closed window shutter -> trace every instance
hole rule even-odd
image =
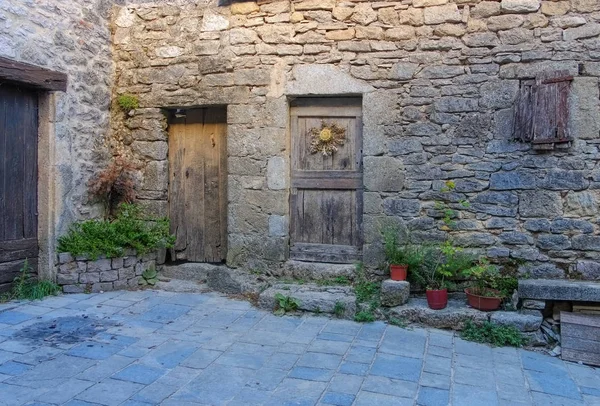
[[[522,81],[519,96],[516,106],[514,135],[516,139],[525,142],[531,142],[534,149],[543,150],[549,150],[557,148],[567,148],[572,138],[568,131],[569,109],[568,102],[571,82],[574,78],[566,72],[559,71],[540,75],[534,80]]]

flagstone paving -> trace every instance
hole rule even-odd
[[[38,301],[0,305],[0,405],[134,406],[163,405],[425,405],[600,405],[600,370],[567,362],[538,353],[510,348],[495,348],[464,341],[448,332],[422,329],[404,329],[379,322],[368,324],[311,316],[276,316],[254,308],[247,302],[234,300],[215,294],[186,294],[157,291],[126,291],[96,294],[66,295]]]

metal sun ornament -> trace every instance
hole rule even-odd
[[[333,152],[337,151],[339,146],[343,146],[346,139],[346,130],[342,127],[334,123],[326,123],[325,121],[321,121],[321,126],[311,128],[308,133],[311,138],[310,150],[312,154],[319,152],[324,156],[329,156],[333,154]]]

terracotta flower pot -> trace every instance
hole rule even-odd
[[[405,281],[407,278],[408,265],[397,265],[393,264],[391,265],[390,266],[390,276],[392,280],[399,281]]]
[[[447,289],[442,289],[440,290],[426,290],[426,294],[428,305],[431,309],[437,310],[444,309],[447,305],[448,300],[448,296]]]
[[[467,288],[464,292],[466,293],[469,305],[474,308],[479,310],[486,311],[491,311],[496,310],[500,307],[502,300],[500,293],[496,290],[489,289],[488,292],[493,292],[496,296],[491,297],[489,296],[484,296],[473,293],[474,290],[471,288]]]

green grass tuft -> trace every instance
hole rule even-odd
[[[466,340],[490,344],[494,346],[509,346],[520,347],[528,343],[528,341],[519,330],[511,326],[503,326],[494,324],[486,321],[482,325],[478,325],[468,320],[465,327],[461,333],[461,337]]]
[[[135,109],[139,108],[139,101],[137,97],[133,95],[127,94],[122,94],[124,95],[120,95],[117,99],[117,102],[119,106],[123,111],[128,112]]]
[[[0,302],[4,302],[12,300],[39,300],[47,296],[56,295],[61,292],[61,287],[51,281],[45,280],[41,280],[39,281],[31,277],[32,268],[29,264],[28,260],[25,260],[23,267],[21,268],[18,276],[14,279],[12,288],[10,292],[1,296],[0,298]]]
[[[354,320],[357,322],[373,322],[375,321],[375,317],[373,313],[369,310],[364,310],[359,312],[355,314]]]

